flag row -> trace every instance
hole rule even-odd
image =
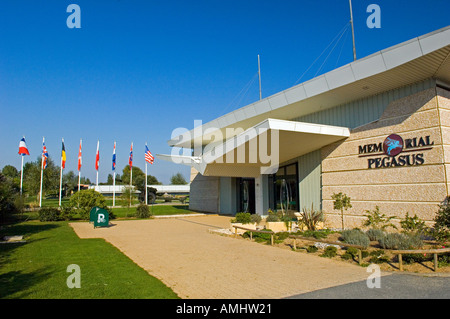
[[[41,153],[42,160],[41,164],[43,169],[47,168],[49,154],[47,148],[45,144],[45,138],[43,138],[42,147],[42,155]],[[18,154],[22,156],[29,155],[29,151],[26,145],[25,136],[20,141],[19,146],[19,150]],[[145,160],[147,163],[154,164],[154,157],[145,143]],[[64,142],[64,139],[62,139],[61,162],[61,169],[65,169],[66,158],[66,154]],[[77,168],[80,172],[82,165],[82,140],[80,140],[79,150],[78,155],[78,164]],[[97,143],[97,147],[95,164],[95,168],[98,172],[99,166],[100,157],[99,146],[99,140]],[[114,142],[113,152],[112,157],[112,170],[115,171],[116,167],[116,142]],[[133,165],[133,142],[131,145],[129,156],[128,163],[131,169]]]

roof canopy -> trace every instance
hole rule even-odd
[[[348,128],[325,125],[297,122],[274,119],[267,119],[262,122],[221,143],[215,143],[206,146],[202,155],[198,156],[183,156],[155,155],[161,159],[170,160],[192,166],[198,170],[202,175],[211,176],[257,177],[261,174],[268,174],[275,173],[278,169],[278,164],[321,148],[329,144],[348,137],[351,133]]]
[[[235,135],[234,131],[226,128],[237,128],[248,129],[269,118],[288,120],[370,96],[428,79],[433,78],[444,83],[450,83],[450,26],[408,41],[351,63],[308,81],[224,115],[184,134],[178,136],[167,142],[171,146],[193,148],[195,143],[206,144],[219,130],[225,141]]]

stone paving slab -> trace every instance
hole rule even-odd
[[[115,246],[141,267],[173,289],[181,298],[194,299],[278,299],[326,288],[366,280],[370,274],[362,267],[328,259],[239,239],[232,238],[211,233],[211,229],[229,228],[230,224],[230,216],[203,216],[162,219],[112,221],[112,227],[95,229],[91,223],[79,222],[70,224],[80,238],[103,238]]]

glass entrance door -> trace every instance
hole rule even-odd
[[[239,192],[238,205],[238,211],[253,214],[255,213],[255,180],[251,178],[239,178],[238,181]]]
[[[280,167],[277,173],[273,175],[269,179],[272,185],[270,188],[269,205],[271,208],[283,213],[284,214],[288,213],[289,214],[300,211],[299,210],[298,171],[297,168],[297,163],[286,166]]]

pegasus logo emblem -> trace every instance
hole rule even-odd
[[[393,135],[388,136],[384,142],[383,144],[383,148],[386,155],[391,156],[395,156],[399,154],[403,149],[403,139],[399,136],[395,134],[391,134]]]

